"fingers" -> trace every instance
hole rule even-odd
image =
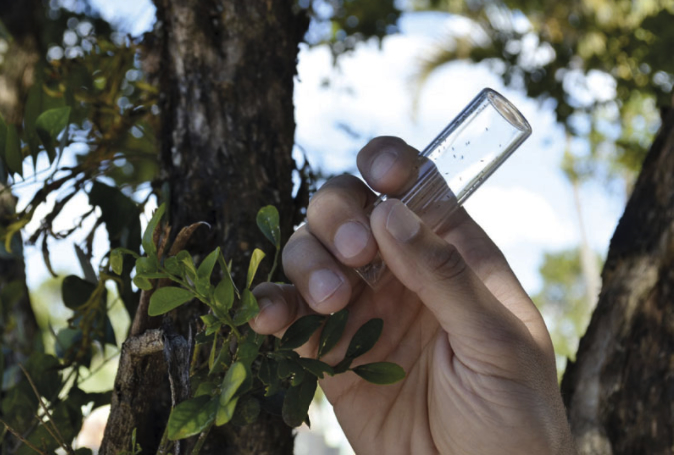
[[[418,217],[399,201],[391,199],[377,206],[371,216],[372,228],[384,259],[390,269],[403,284],[418,295],[426,306],[431,310],[451,339],[493,341],[501,339],[528,335],[526,328],[518,318],[497,300],[466,262],[456,247],[444,241],[423,224]]]
[[[273,334],[280,337],[285,330],[295,319],[311,312],[309,308],[302,302],[292,285],[279,285],[272,283],[262,283],[254,289],[253,293],[257,299],[260,310],[259,314],[248,323],[254,331],[261,334]]]
[[[417,164],[419,152],[397,137],[379,137],[370,141],[359,153],[357,159],[357,165],[364,179],[375,191],[394,196],[404,191],[407,186],[416,180]]]
[[[329,314],[342,309],[347,305],[351,297],[353,287],[358,283],[358,279],[354,271],[339,264],[318,240],[304,227],[298,230],[291,238],[285,248],[282,256],[285,275],[294,283],[306,303],[315,311],[322,314]]]
[[[375,200],[375,196],[361,180],[349,175],[343,175],[334,178],[327,182],[316,194],[312,199],[307,210],[307,224],[310,232],[342,263],[351,267],[358,267],[366,264],[374,258],[377,250],[377,246],[369,226],[369,219],[366,210]]]

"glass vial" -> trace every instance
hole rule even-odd
[[[530,135],[532,131],[528,122],[515,106],[499,93],[486,87],[463,110],[420,154],[415,165],[417,180],[401,194],[391,195],[381,195],[371,208],[390,197],[398,198],[421,218],[425,224],[437,233],[441,233],[448,228],[451,215]],[[387,280],[387,267],[378,253],[372,262],[355,270],[372,288],[377,289]]]

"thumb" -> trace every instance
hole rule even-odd
[[[371,216],[371,226],[382,256],[389,269],[406,287],[417,294],[424,304],[436,317],[442,327],[454,341],[465,339],[496,342],[502,346],[504,341],[522,340],[529,336],[523,323],[492,294],[464,260],[457,248],[435,234],[411,211],[398,200],[390,199],[376,206]]]

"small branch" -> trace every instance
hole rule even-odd
[[[198,455],[204,444],[212,426],[212,425],[205,430],[201,433],[190,455]]]
[[[48,408],[42,399],[41,395],[27,371],[21,364],[18,365],[26,377],[47,417],[47,422],[42,421],[41,417],[38,417],[42,422],[45,428],[59,444],[68,454],[73,454],[74,452],[72,448],[65,441],[56,425],[53,421],[52,416]],[[55,435],[49,428],[48,423],[52,425]]]
[[[2,423],[10,433],[12,433],[14,436],[33,450],[42,455],[47,455],[47,454],[36,447],[31,443],[23,437],[15,430],[7,424],[4,420],[0,419],[0,423]]]

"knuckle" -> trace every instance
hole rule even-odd
[[[436,279],[440,281],[451,280],[461,275],[465,272],[467,265],[457,248],[450,244],[446,244],[429,249],[424,260],[427,271]]]

